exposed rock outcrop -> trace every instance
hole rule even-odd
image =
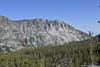
[[[80,41],[88,38],[88,35],[78,30],[77,30],[69,25],[67,24],[65,24],[65,22],[57,20],[53,20],[53,21],[45,19],[39,19],[23,20],[18,20],[14,21],[7,18],[3,16],[0,16],[0,46],[1,50],[16,50],[20,49],[24,47],[32,47],[43,46],[51,44],[53,45],[62,44],[75,41]]]

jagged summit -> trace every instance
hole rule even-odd
[[[9,19],[5,16],[0,16],[0,19],[7,20],[5,19]]]
[[[36,19],[25,19],[17,20],[13,20],[13,22],[17,22],[26,21],[36,21],[41,23],[42,22],[48,22],[53,23],[51,22],[56,23],[63,23],[65,22],[57,19],[54,20],[46,19],[34,18]]]
[[[67,24],[63,21],[55,20],[39,19],[33,19],[19,20],[11,21],[13,20],[8,20],[6,17],[2,16],[0,18],[0,46],[1,50],[16,50],[26,47],[31,47],[44,46],[52,44],[53,45],[59,45],[70,42],[76,41],[80,41],[88,38],[88,35],[87,34],[82,32]]]
[[[0,18],[6,18],[8,17],[2,16],[0,16]]]

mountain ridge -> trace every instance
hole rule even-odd
[[[26,19],[22,20],[12,20],[4,16],[1,16],[0,19],[0,44],[1,50],[7,50],[5,49],[9,50],[8,49],[12,51],[13,50],[18,50],[22,48],[29,47],[33,47],[44,46],[52,44],[53,45],[58,45],[56,44],[62,45],[62,44],[71,42],[75,41],[79,41],[83,40],[88,39],[89,36],[85,33],[76,29],[68,24],[67,24],[63,21],[56,20],[40,19],[33,19],[29,20],[31,19],[27,20],[29,19],[24,20]]]

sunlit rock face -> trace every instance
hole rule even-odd
[[[0,46],[1,50],[16,50],[26,47],[35,47],[39,46],[54,45],[61,45],[65,43],[76,41],[80,41],[88,38],[88,35],[78,30],[77,30],[64,22],[63,21],[55,20],[51,21],[53,20],[42,19],[38,19],[24,20],[18,20],[14,21],[7,18],[3,16],[0,16]]]

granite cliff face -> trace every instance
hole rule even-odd
[[[0,49],[3,50],[16,50],[26,47],[32,47],[43,46],[51,44],[53,45],[62,44],[75,41],[80,41],[88,38],[88,35],[78,30],[77,30],[69,25],[64,23],[63,21],[53,20],[53,21],[45,19],[40,19],[24,20],[18,20],[14,21],[7,18],[3,16],[0,16]]]

